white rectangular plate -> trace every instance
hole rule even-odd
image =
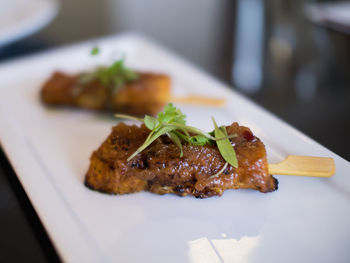
[[[350,167],[349,163],[233,91],[224,85],[164,48],[141,36],[129,34],[119,36],[96,40],[13,61],[0,66],[0,135],[1,143],[22,184],[62,259],[68,262],[274,262],[350,262]],[[180,106],[188,116],[188,123],[206,130],[213,130],[210,116],[214,116],[219,124],[229,124],[236,121],[251,128],[266,144],[270,163],[280,161],[288,154],[334,157],[337,171],[332,178],[323,179],[317,178],[278,176],[279,188],[276,192],[265,194],[251,190],[227,190],[223,196],[204,199],[171,195],[161,196],[146,192],[120,196],[113,196],[91,191],[82,184],[89,164],[89,156],[107,136],[117,120],[98,116],[90,112],[71,110],[49,110],[40,103],[39,91],[44,81],[57,69],[68,72],[77,72],[90,69],[99,64],[110,63],[112,55],[123,53],[127,54],[127,64],[136,69],[168,73],[173,78],[173,93],[177,95],[196,94],[226,98],[229,104],[223,109],[204,107]],[[90,49],[97,44],[103,52],[101,56],[96,58],[89,55]]]

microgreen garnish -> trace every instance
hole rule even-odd
[[[232,166],[236,168],[238,167],[238,163],[234,149],[231,144],[231,143],[228,138],[220,140],[216,140],[216,143],[221,154],[225,161],[232,165]],[[216,122],[214,118],[212,118],[214,124],[215,130],[214,129],[215,138],[222,138],[227,137],[227,134],[226,127],[222,126],[218,127]]]
[[[79,80],[82,85],[87,84],[96,79],[102,83],[106,87],[111,89],[112,93],[116,93],[118,90],[124,86],[126,82],[134,81],[138,79],[139,75],[134,71],[126,67],[124,63],[124,56],[122,59],[118,60],[113,63],[108,67],[98,67],[95,71],[87,73],[81,75]],[[99,49],[96,47],[91,50],[91,55],[96,55],[99,53]]]
[[[220,152],[220,153],[226,162],[237,168],[238,167],[238,163],[234,149],[230,142],[229,138],[235,137],[235,134],[228,136],[225,126],[218,127],[214,119],[213,120],[214,126],[215,128],[213,132],[208,133],[194,127],[186,125],[186,116],[180,110],[173,106],[170,102],[164,109],[164,111],[158,114],[157,118],[147,115],[142,119],[122,114],[115,114],[116,117],[140,121],[144,123],[147,128],[151,131],[145,141],[132,155],[128,157],[127,161],[129,161],[145,149],[158,138],[163,135],[167,135],[180,150],[180,157],[183,156],[182,140],[190,144],[190,145],[201,146],[216,143]],[[228,166],[226,164],[225,167],[220,173]]]
[[[94,47],[91,51],[90,53],[91,55],[95,55],[99,54],[99,48],[98,47]]]

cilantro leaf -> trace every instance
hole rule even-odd
[[[145,115],[144,119],[144,123],[146,127],[150,130],[153,130],[159,123],[159,121],[155,118],[151,116],[147,115]]]
[[[198,146],[203,146],[210,143],[211,140],[208,138],[202,135],[198,135],[190,137],[190,144]]]
[[[164,109],[164,112],[160,112],[158,115],[158,119],[160,123],[173,123],[186,124],[186,115],[185,115],[181,112],[182,111],[178,109],[172,104],[170,103],[166,105]]]

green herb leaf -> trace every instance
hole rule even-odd
[[[227,132],[225,127],[218,127],[216,122],[214,118],[212,118],[214,124],[215,130],[214,129],[215,138],[220,138],[220,140],[216,140],[216,143],[221,154],[225,161],[232,165],[233,167],[237,168],[238,166],[238,161],[235,152],[234,148],[231,144],[231,143],[227,137]],[[221,139],[225,137],[227,138],[225,139]]]
[[[190,144],[198,146],[203,146],[210,143],[211,141],[210,139],[202,135],[196,135],[198,136],[194,136],[190,137]]]
[[[179,138],[187,142],[192,145],[199,146],[203,146],[207,144],[211,144],[212,142],[212,140],[202,135],[190,136],[191,135],[182,134],[181,132],[177,131],[173,131]]]
[[[146,114],[143,121],[145,125],[148,129],[152,130],[157,126],[159,125],[159,121],[155,118],[151,116],[147,115]]]
[[[147,138],[144,144],[139,147],[127,160],[128,161],[129,161],[133,158],[139,153],[143,151],[145,149],[153,142],[162,135],[167,133],[175,129],[173,128],[175,127],[161,127],[159,130]]]
[[[91,51],[91,55],[94,55],[92,56],[99,54],[99,48],[98,47],[94,47]]]
[[[210,134],[203,131],[197,128],[178,123],[173,123],[169,124],[164,124],[162,125],[169,126],[174,126],[180,130],[186,131],[188,137],[188,132],[194,133],[200,135],[201,135],[208,138],[212,140],[215,140],[215,138],[210,135]]]
[[[171,123],[186,124],[186,115],[185,115],[181,112],[182,111],[178,109],[170,103],[166,105],[164,109],[164,112],[160,112],[158,115],[158,119],[160,123]]]
[[[183,157],[183,150],[180,138],[176,135],[177,134],[173,132],[169,132],[168,134],[170,138],[174,143],[174,144],[178,146],[180,150],[180,158]]]
[[[112,93],[116,93],[118,90],[124,86],[126,82],[134,81],[138,79],[139,75],[135,72],[125,66],[124,62],[124,58],[114,62],[111,66],[107,67],[99,67],[94,71],[86,74],[82,74],[79,80],[82,85],[86,84],[96,79],[100,81],[105,87],[110,89]],[[92,55],[96,55],[99,51],[98,48],[94,48],[91,52]]]

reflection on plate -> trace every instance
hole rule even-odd
[[[33,57],[0,65],[0,135],[1,143],[21,182],[63,260],[69,262],[224,262],[337,262],[347,262],[350,257],[350,229],[348,225],[350,221],[350,167],[349,163],[241,96],[172,53],[151,41],[136,35],[121,35],[49,52]],[[270,162],[278,162],[288,154],[334,157],[338,172],[331,178],[318,178],[277,176],[280,183],[278,191],[266,194],[251,190],[227,190],[221,198],[197,199],[189,197],[182,198],[171,195],[160,196],[145,192],[129,195],[111,196],[91,191],[82,184],[89,164],[89,157],[109,133],[116,120],[89,113],[67,110],[48,110],[40,104],[38,93],[43,82],[54,70],[59,69],[74,73],[95,67],[97,62],[89,56],[89,51],[96,43],[107,52],[116,50],[127,54],[127,65],[139,70],[159,71],[172,75],[174,95],[197,94],[227,98],[227,107],[218,109],[190,106],[180,107],[188,117],[188,122],[204,130],[209,130],[212,126],[209,116],[215,116],[219,126],[236,121],[251,128],[255,134],[265,142]]]

